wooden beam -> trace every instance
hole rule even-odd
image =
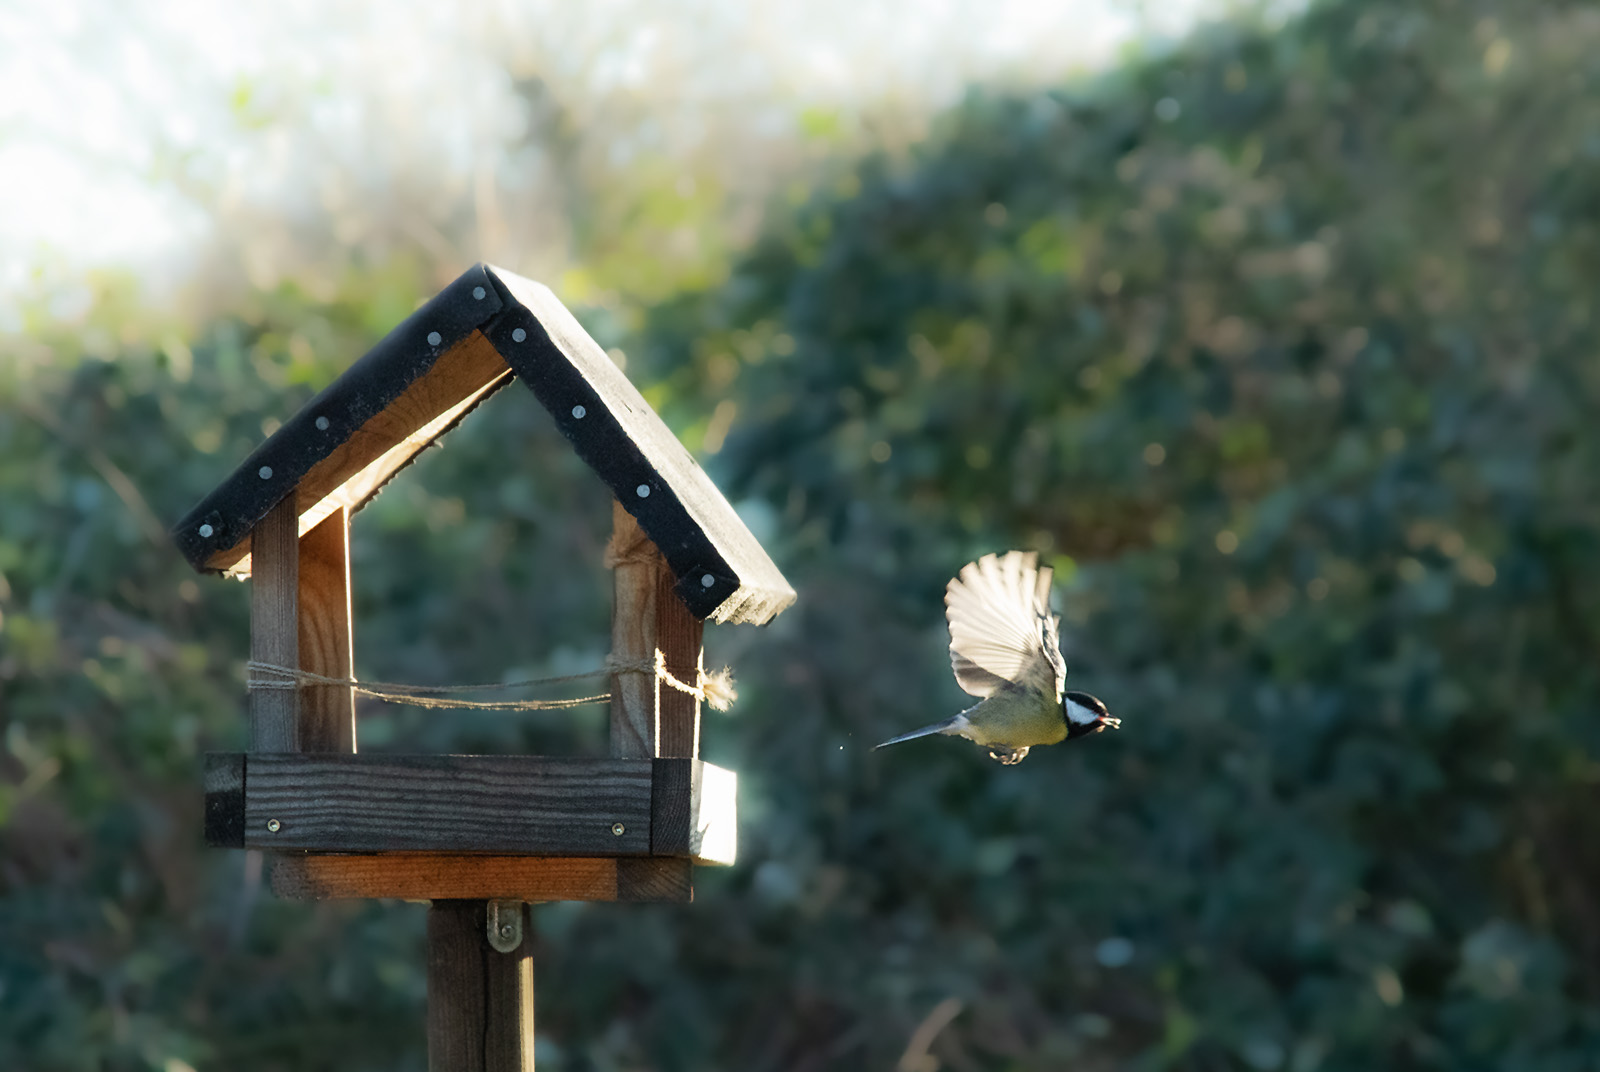
[[[238,753],[208,753],[204,758],[204,779],[205,801],[204,836],[206,844],[213,847],[244,848],[244,784],[245,756]]]
[[[657,550],[620,502],[614,501],[613,534],[608,553],[613,562],[612,654],[616,660],[648,666],[654,658],[656,646],[658,575],[664,565]],[[615,758],[650,758],[656,754],[657,734],[654,676],[646,672],[622,672],[611,675],[610,753]]]
[[[612,623],[612,654],[617,660],[653,664],[658,638],[657,600],[660,589],[659,574],[668,571],[659,551],[620,502],[614,500],[612,540],[608,552],[614,571],[614,599]],[[613,758],[646,759],[658,755],[660,745],[656,680],[652,673],[618,673],[611,676],[611,711],[610,748]],[[619,898],[640,900],[676,899],[692,900],[692,865],[688,859],[654,859],[630,863],[619,870]]]
[[[675,591],[675,577],[663,561],[657,571],[657,590],[655,599],[656,645],[662,652],[667,670],[678,680],[692,686],[696,684],[702,667],[703,622],[694,616]],[[659,678],[656,682],[657,735],[656,757],[698,757],[701,708],[699,697],[680,691]]]
[[[292,491],[263,517],[251,532],[256,566],[251,585],[251,635],[250,656],[253,661],[293,668],[298,666],[298,571],[299,555],[296,498]],[[249,694],[252,751],[291,752],[299,749],[297,730],[298,688],[251,688]]]
[[[247,848],[336,852],[432,851],[584,856],[649,854],[652,768],[649,760],[567,759],[530,756],[480,756],[295,753],[247,755],[244,782],[244,843]]]
[[[428,1051],[430,1072],[534,1072],[534,977],[531,917],[527,905],[520,905],[521,945],[507,954],[490,947],[486,933],[487,903],[476,900],[438,900],[430,907],[428,919]]]
[[[299,539],[298,565],[298,648],[300,669],[330,677],[347,678],[352,675],[353,656],[347,508],[342,505]],[[300,690],[299,742],[302,752],[356,752],[354,696],[350,686],[314,685]]]
[[[278,856],[272,874],[273,893],[282,898],[306,900],[387,898],[414,901],[449,899],[504,900],[531,902],[562,901],[690,901],[692,893],[684,867],[659,868],[651,858],[608,858],[386,853],[365,855],[285,854]]]

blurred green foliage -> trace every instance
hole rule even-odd
[[[844,161],[740,260],[642,316],[587,317],[739,503],[802,594],[769,630],[711,630],[707,644],[741,672],[742,703],[706,725],[707,757],[741,771],[741,864],[699,876],[696,904],[680,908],[556,905],[539,908],[541,1062],[569,1069],[1318,1069],[1600,1069],[1600,889],[1596,567],[1597,365],[1600,19],[1578,5],[1323,3],[1284,29],[1222,28],[1081,90],[1009,95],[976,92],[910,154]],[[0,1067],[51,1069],[421,1068],[421,908],[274,903],[239,855],[199,850],[199,752],[240,744],[245,589],[189,575],[160,532],[272,427],[422,297],[421,272],[401,263],[352,276],[332,302],[283,290],[190,339],[124,330],[138,315],[111,293],[71,338],[36,330],[0,382],[0,837]],[[515,384],[362,513],[355,528],[358,673],[456,682],[585,668],[605,651],[607,501]],[[921,741],[873,755],[867,745],[963,705],[947,669],[940,602],[944,580],[971,555],[1029,546],[1053,558],[1072,682],[1104,698],[1126,729],[1001,768],[961,741]],[[364,748],[602,750],[602,713],[542,720],[425,717],[373,709],[362,716]],[[951,998],[959,1010],[924,1052],[907,1042]]]

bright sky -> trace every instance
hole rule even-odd
[[[33,275],[68,280],[90,266],[132,267],[157,288],[198,270],[205,250],[227,240],[240,247],[240,270],[258,285],[316,254],[317,242],[374,242],[379,220],[411,219],[409,241],[446,246],[464,204],[509,213],[542,197],[551,172],[529,157],[526,79],[541,78],[575,130],[602,131],[614,166],[641,150],[688,156],[721,151],[732,173],[767,145],[790,141],[806,108],[927,110],[951,102],[971,81],[1045,82],[1103,65],[1141,33],[1179,34],[1219,0],[761,0],[467,0],[463,2],[300,0],[221,4],[208,0],[52,0],[0,6],[0,309]],[[548,221],[513,236],[559,256],[565,236]]]

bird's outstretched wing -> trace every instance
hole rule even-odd
[[[1030,687],[1061,697],[1067,672],[1059,649],[1058,619],[1050,614],[1049,603],[1053,571],[1048,567],[1038,568],[1036,553],[1013,551],[1001,557],[991,554],[965,566],[946,588],[946,608],[951,637],[950,652],[957,683],[969,694],[985,698],[1007,683]]]

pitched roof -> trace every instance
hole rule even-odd
[[[661,551],[677,579],[676,591],[695,616],[721,622],[766,623],[794,600],[793,590],[714,484],[637,390],[546,286],[482,263],[469,270],[409,317],[277,430],[174,528],[173,538],[189,562],[198,570],[248,574],[251,528],[277,503],[297,491],[302,534],[341,505],[358,510],[418,453],[515,376],[529,386],[579,455],[610,489]]]

